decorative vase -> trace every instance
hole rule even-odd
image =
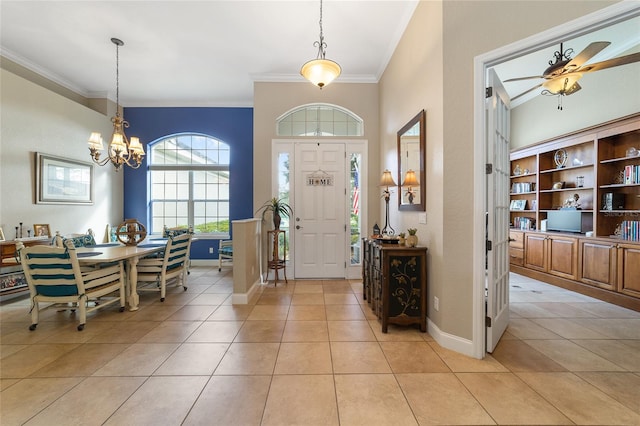
[[[405,245],[406,241],[405,237],[399,237],[399,239],[398,244],[401,245]]]
[[[418,238],[417,235],[410,235],[406,237],[406,245],[410,247],[413,247],[417,246],[418,242]]]
[[[274,229],[279,231],[281,222],[281,217],[279,213],[276,211],[274,211],[273,213],[273,217]]]

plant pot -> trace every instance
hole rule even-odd
[[[274,229],[279,231],[281,222],[281,217],[279,213],[274,211],[273,218]]]
[[[410,247],[413,247],[417,246],[418,242],[418,238],[417,235],[410,235],[406,237],[406,245]]]
[[[407,240],[403,237],[399,237],[399,242],[398,240],[399,245],[405,245],[406,241]]]

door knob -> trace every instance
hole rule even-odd
[[[304,228],[299,225],[296,225],[296,229],[301,229]]]

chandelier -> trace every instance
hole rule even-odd
[[[137,137],[132,137],[128,139],[123,130],[129,127],[129,123],[121,117],[120,113],[119,96],[119,47],[124,45],[122,40],[115,38],[111,38],[111,42],[116,45],[116,115],[110,119],[113,124],[113,135],[106,151],[107,157],[101,160],[101,152],[104,148],[101,134],[97,132],[92,132],[88,143],[91,156],[94,162],[102,167],[111,161],[117,172],[124,165],[137,169],[140,165],[145,154],[144,149]]]
[[[333,61],[325,59],[325,50],[327,45],[324,40],[322,22],[322,0],[320,0],[320,18],[319,22],[320,30],[319,41],[314,42],[314,46],[318,47],[317,58],[306,62],[302,67],[300,72],[302,76],[321,89],[325,86],[329,84],[341,74],[341,68],[339,64]]]

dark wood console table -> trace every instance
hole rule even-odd
[[[419,324],[421,332],[426,332],[427,302],[426,280],[427,276],[426,255],[427,247],[409,247],[396,244],[382,243],[376,240],[364,239],[363,244],[364,250],[363,273],[363,295],[370,305],[373,311],[381,321],[383,334],[387,332],[388,324],[408,325],[413,324]]]

